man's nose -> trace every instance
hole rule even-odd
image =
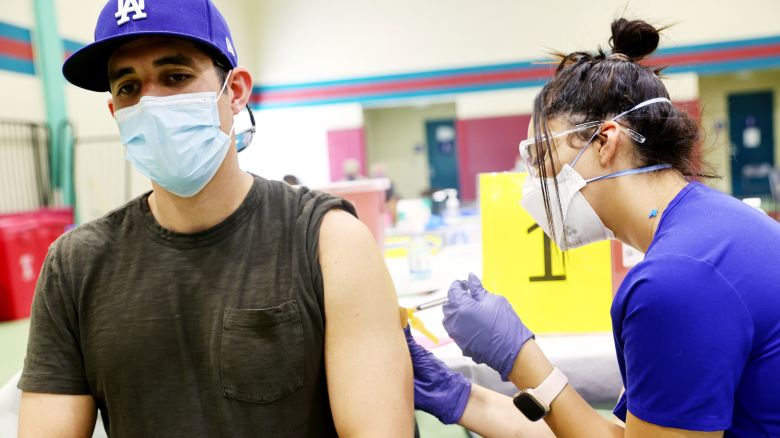
[[[155,81],[147,81],[142,84],[138,94],[139,98],[141,97],[148,96],[164,96],[170,93],[165,90],[162,86]]]

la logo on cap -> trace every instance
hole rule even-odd
[[[129,13],[133,13],[132,19],[135,20],[143,19],[147,17],[147,15],[144,11],[145,7],[145,0],[118,0],[118,9],[115,14],[115,18],[118,18],[117,25],[120,26],[130,21]]]
[[[231,43],[230,39],[227,37],[225,37],[227,51],[234,56],[236,56],[233,46]]]

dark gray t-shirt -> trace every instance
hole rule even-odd
[[[322,277],[318,259],[318,233],[321,220],[330,209],[339,208],[354,213],[353,206],[340,198],[255,177],[254,185],[240,207],[223,222],[203,232],[188,235],[168,231],[157,224],[148,208],[147,194],[96,221],[84,225],[61,237],[50,250],[35,293],[27,355],[19,388],[33,392],[94,395],[110,437],[250,437],[319,437],[336,436],[329,405],[324,366],[324,311]]]

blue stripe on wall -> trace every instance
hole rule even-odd
[[[67,53],[71,53],[83,47],[85,44],[75,41],[67,39],[63,40],[64,47],[64,51]]]
[[[13,25],[8,23],[0,22],[0,36],[29,43],[31,42],[31,34],[28,29]]]
[[[22,60],[15,58],[0,55],[0,70],[5,70],[14,72],[19,73],[31,75],[35,75],[35,70],[34,63],[30,61],[26,60]]]
[[[471,67],[438,70],[375,76],[306,83],[288,84],[265,86],[255,86],[252,92],[258,92],[291,89],[303,89],[347,85],[356,85],[366,83],[374,84],[384,82],[390,82],[400,80],[420,79],[456,75],[486,73],[517,70],[528,70],[534,68],[544,68],[545,66],[537,63],[545,61],[528,61],[524,62],[510,63]]]
[[[253,87],[253,93],[261,93],[265,91],[292,90],[301,90],[334,86],[357,85],[369,83],[374,84],[391,81],[439,77],[475,73],[485,73],[516,70],[528,70],[534,68],[543,68],[545,62],[550,60],[525,61],[524,62],[497,64],[491,65],[429,71],[364,77],[306,83],[299,83],[283,84]],[[780,43],[780,36],[731,41],[663,48],[656,51],[656,56],[684,54],[691,54],[735,48],[746,48]],[[695,72],[700,71],[705,72],[720,71],[709,66],[698,69],[694,65],[683,70],[669,68],[665,72]]]
[[[736,48],[746,48],[780,43],[780,35],[770,37],[751,39],[720,42],[692,45],[665,48],[661,48],[655,52],[658,55],[694,54],[699,52],[714,51]]]
[[[32,75],[36,75],[34,62],[27,60],[21,60],[16,58],[0,55],[0,70],[10,71],[12,72]],[[0,22],[0,37],[4,37],[13,40],[28,44],[32,44],[31,30],[5,22]],[[73,40],[63,39],[63,43],[65,52],[73,52],[84,46],[84,44]]]
[[[694,65],[670,67],[664,70],[664,73],[695,73],[705,75],[729,73],[747,70],[766,69],[780,67],[780,57],[770,57],[772,58],[728,61],[723,61],[712,64]]]
[[[27,29],[4,22],[0,22],[0,36],[19,41],[31,44],[31,31]],[[85,44],[72,40],[67,39],[63,39],[64,49],[67,52],[73,52],[84,46]]]
[[[428,96],[506,89],[514,89],[526,87],[535,87],[544,85],[545,80],[538,80],[534,81],[523,81],[481,85],[475,85],[409,92],[394,93],[394,92],[310,100],[279,103],[270,102],[251,105],[253,109],[258,110],[347,103],[360,103]],[[691,72],[701,74],[713,74],[728,73],[747,70],[774,68],[780,67],[780,56],[771,58],[720,62],[716,64],[671,67],[665,70],[665,73],[682,73]]]
[[[433,90],[425,90],[410,92],[397,92],[373,94],[346,97],[322,99],[303,101],[296,101],[288,103],[273,103],[251,104],[253,110],[275,109],[295,107],[348,103],[358,103],[371,102],[429,96],[436,96],[471,92],[521,88],[542,86],[546,81],[540,80],[538,81],[523,81],[481,85],[473,86],[473,85],[457,87],[452,87]]]

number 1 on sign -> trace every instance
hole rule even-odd
[[[552,281],[566,281],[565,266],[565,260],[564,263],[564,273],[561,275],[553,275],[551,241],[545,232],[543,235],[544,268],[544,275],[540,276],[533,276],[529,277],[529,281],[533,282]],[[535,224],[528,229],[529,234],[539,228],[539,224]]]

